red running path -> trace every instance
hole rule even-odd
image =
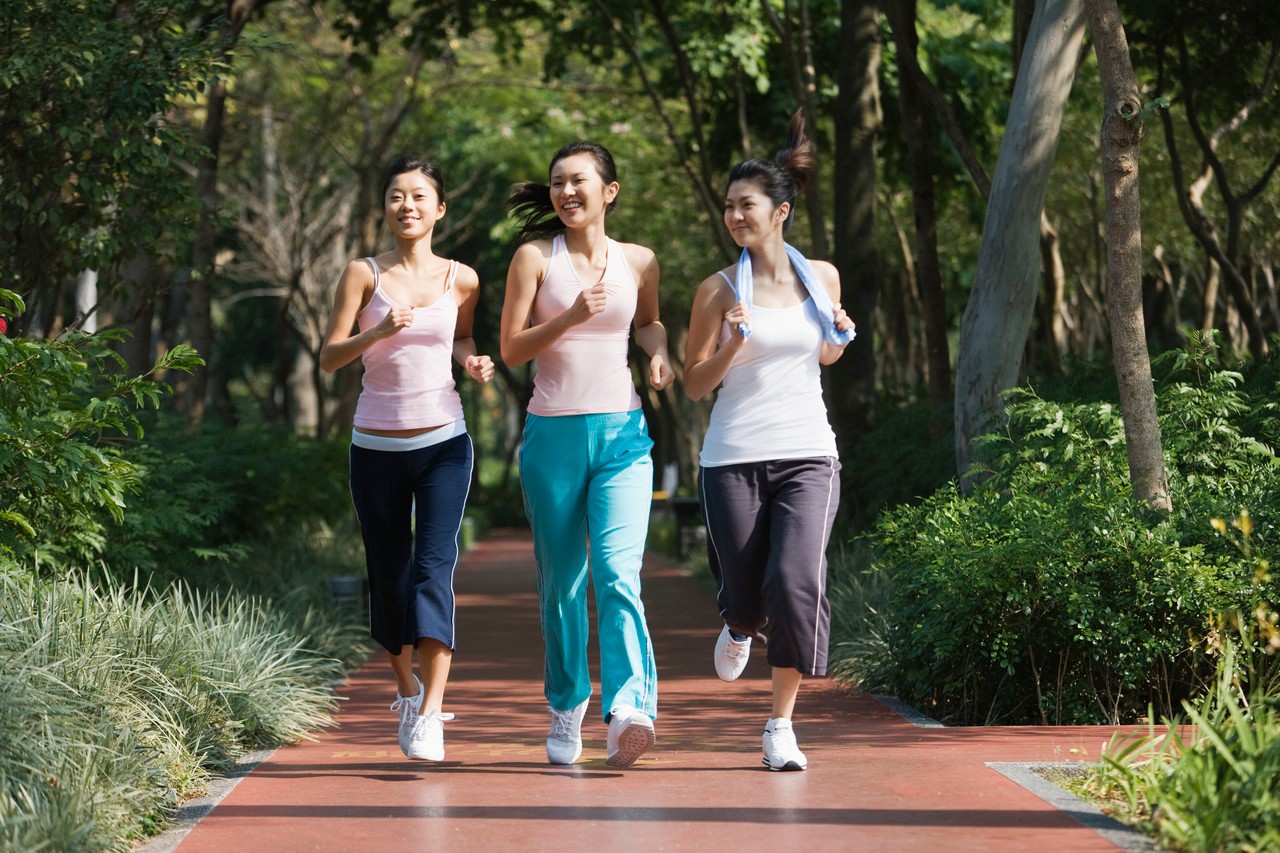
[[[740,681],[725,684],[715,677],[711,653],[720,626],[711,589],[657,557],[650,558],[643,577],[644,598],[658,660],[660,687],[656,748],[630,770],[606,767],[597,692],[583,728],[584,759],[572,768],[547,765],[543,744],[549,720],[541,690],[541,649],[531,543],[524,531],[497,531],[464,556],[457,573],[459,643],[444,709],[457,715],[445,728],[447,761],[437,765],[406,760],[397,748],[393,682],[380,656],[357,671],[342,687],[338,725],[310,742],[277,750],[243,778],[188,832],[182,826],[144,848],[192,853],[207,851],[605,851],[728,850],[736,852],[798,850],[904,851],[1093,851],[1118,849],[1104,836],[989,766],[988,762],[1053,762],[1094,758],[1112,730],[1100,728],[927,728],[914,725],[875,698],[851,693],[826,680],[805,681],[797,708],[796,732],[810,763],[807,772],[771,773],[760,764],[760,734],[769,710],[768,667],[758,649]]]

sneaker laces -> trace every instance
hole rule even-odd
[[[743,641],[734,640],[731,635],[730,641],[724,645],[724,656],[731,660],[737,661],[749,657],[750,647],[750,638]]]
[[[408,696],[402,695],[397,691],[397,699],[388,707],[392,711],[399,711],[404,707],[408,707],[413,708],[415,712],[420,706],[420,702],[423,695],[423,688],[421,682],[417,681],[420,690],[416,693]]]
[[[579,737],[575,724],[576,708],[565,711],[560,711],[548,706],[548,710],[552,716],[552,722],[549,735],[552,739],[568,741],[576,741]]]
[[[417,715],[413,725],[415,731],[420,727],[425,727],[434,721],[440,724],[454,719],[455,715],[452,713],[444,713],[438,710],[433,710],[424,715]]]

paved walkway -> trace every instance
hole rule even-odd
[[[712,591],[655,557],[645,569],[644,595],[659,664],[660,693],[656,748],[631,769],[619,771],[604,764],[604,732],[595,695],[584,729],[584,759],[573,768],[547,765],[543,743],[548,722],[541,690],[541,652],[531,545],[524,533],[500,531],[475,546],[458,567],[459,641],[445,709],[457,715],[445,728],[447,761],[438,765],[405,760],[395,744],[396,715],[388,710],[395,688],[380,657],[356,672],[343,687],[338,725],[312,742],[277,750],[242,779],[188,832],[180,827],[146,849],[177,849],[179,853],[318,850],[362,851],[591,850],[610,851],[731,850],[735,853],[788,850],[929,851],[1114,851],[1126,836],[1090,828],[1078,804],[1058,809],[989,763],[1054,762],[1094,758],[1111,731],[1098,728],[931,728],[914,725],[880,700],[850,693],[822,679],[804,683],[797,709],[796,730],[811,765],[804,773],[773,773],[760,765],[760,733],[768,711],[769,681],[763,655],[756,650],[744,676],[732,685],[716,679],[710,655],[719,628]]]

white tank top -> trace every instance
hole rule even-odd
[[[837,456],[834,432],[830,426],[822,394],[819,357],[823,340],[822,325],[812,298],[798,305],[782,309],[751,306],[751,336],[743,345],[726,374],[714,404],[700,456],[701,466],[712,467],[771,460]],[[730,329],[722,323],[721,344],[727,341]]]

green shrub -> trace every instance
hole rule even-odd
[[[868,539],[893,591],[884,643],[868,650],[837,646],[837,655],[882,658],[836,665],[879,676],[863,688],[890,691],[947,721],[970,723],[1102,723],[1138,719],[1150,706],[1170,714],[1207,674],[1203,660],[1189,651],[1212,613],[1252,611],[1260,596],[1271,597],[1275,588],[1254,589],[1252,568],[1208,525],[1211,517],[1234,516],[1243,504],[1255,509],[1262,543],[1270,520],[1280,515],[1280,466],[1272,449],[1275,389],[1248,383],[1240,373],[1221,369],[1209,347],[1199,347],[1159,360],[1159,405],[1174,513],[1155,515],[1132,499],[1118,407],[1106,402],[1054,402],[1022,388],[1009,396],[1007,429],[981,441],[988,478],[967,495],[948,484],[916,506],[901,506],[882,514]],[[1246,388],[1266,396],[1246,398]]]
[[[135,486],[136,469],[108,439],[113,436],[141,436],[138,408],[157,405],[168,387],[144,376],[136,377],[119,372],[125,364],[109,345],[124,333],[113,331],[90,335],[72,332],[57,340],[31,340],[0,335],[0,509],[0,552],[54,571],[85,564],[102,552],[108,519],[122,519],[126,496]],[[191,348],[179,344],[163,356],[153,370],[191,370],[203,363]],[[22,302],[9,291],[0,291],[0,303],[21,310]]]
[[[284,430],[251,423],[236,427],[209,425],[194,433],[181,424],[166,420],[148,427],[147,440],[127,448],[123,456],[133,467],[134,491],[128,495],[120,518],[105,526],[102,564],[115,578],[128,578],[136,571],[155,584],[180,578],[203,588],[224,581],[229,567],[246,558],[260,544],[293,537],[299,531],[348,520],[353,516],[349,494],[345,444],[309,440]]]

